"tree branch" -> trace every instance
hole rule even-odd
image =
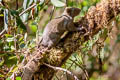
[[[19,14],[20,17],[22,15],[29,10],[37,5],[35,2],[34,4],[29,7]]]
[[[31,59],[30,59],[28,63],[20,69],[21,71],[22,69],[22,80],[31,80],[33,75],[37,72],[38,72],[41,80],[50,80],[55,72],[53,69],[47,67],[42,65],[42,63],[49,63],[51,65],[57,66],[61,66],[69,57],[72,53],[78,50],[81,45],[81,43],[83,43],[88,40],[89,40],[89,37],[92,37],[108,24],[110,20],[114,17],[119,13],[120,13],[120,0],[100,0],[102,1],[95,6],[90,7],[90,8],[87,13],[85,17],[83,17],[80,21],[75,23],[75,25],[79,27],[80,26],[82,25],[83,27],[87,28],[88,32],[90,32],[89,34],[85,36],[84,35],[84,34],[81,35],[81,32],[69,32],[67,36],[63,39],[60,42],[57,46],[53,48],[48,51],[42,51],[44,49],[41,47],[40,46],[39,50],[43,52],[40,53],[36,47],[36,50],[32,53],[34,53],[34,57]],[[84,36],[84,41],[83,38],[81,40],[81,36],[83,36]],[[86,31],[85,35],[87,33]],[[19,70],[17,71],[20,72]]]
[[[59,67],[55,67],[45,63],[42,63],[45,65],[55,70],[58,70],[63,71],[69,74],[74,77],[75,80],[80,80],[76,77],[78,76],[76,76],[71,72],[66,69],[61,68]]]

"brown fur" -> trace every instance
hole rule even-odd
[[[56,45],[60,40],[62,35],[63,35],[65,31],[78,31],[82,29],[80,28],[76,28],[73,22],[74,17],[78,15],[80,13],[80,9],[78,8],[69,7],[65,8],[65,9],[62,15],[62,16],[59,17],[51,20],[46,26],[43,33],[41,42],[40,43],[44,46],[49,48]]]

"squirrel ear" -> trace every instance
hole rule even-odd
[[[66,7],[65,9],[67,13],[71,13],[71,8],[70,7]]]

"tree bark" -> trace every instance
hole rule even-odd
[[[87,30],[88,31],[83,34],[80,33],[82,32],[69,32],[64,39],[61,40],[59,44],[55,47],[49,50],[49,51],[47,50],[43,51],[43,48],[40,47],[38,51],[37,47],[34,52],[35,56],[33,56],[33,58],[29,60],[27,64],[18,70],[17,72],[21,72],[19,71],[22,70],[22,80],[31,80],[33,75],[37,73],[38,73],[40,77],[39,78],[38,80],[50,80],[53,76],[56,71],[42,64],[43,63],[47,63],[54,66],[61,66],[69,57],[72,53],[79,50],[81,45],[86,41],[90,39],[89,38],[93,36],[97,33],[108,24],[111,19],[116,16],[120,11],[120,0],[102,0],[95,6],[91,6],[88,11],[86,15],[77,22],[74,24],[78,27],[81,26],[81,25],[87,29]],[[85,36],[84,35],[88,33],[89,31],[89,34]],[[82,36],[82,40],[81,38]]]

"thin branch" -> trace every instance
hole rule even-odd
[[[74,77],[75,80],[80,80],[76,77],[78,76],[76,76],[71,72],[69,70],[58,67],[55,67],[45,63],[42,63],[45,65],[55,70],[58,70],[63,71],[69,74]]]
[[[108,28],[108,33],[107,34],[102,41],[98,39],[93,45],[97,44],[98,46],[98,55],[99,67],[99,68],[102,73],[102,67],[103,63],[101,57],[101,53],[100,52],[104,45],[105,40],[107,39],[112,30],[115,24],[116,25],[117,24],[114,18],[111,20],[110,19],[108,26],[110,26],[109,30]],[[113,21],[112,22],[112,20],[113,20]],[[103,34],[102,33],[102,35],[103,35]]]
[[[71,70],[69,69],[73,66],[74,62],[67,68],[67,70]],[[68,75],[66,75],[67,79],[68,80]],[[67,74],[67,73],[66,72],[66,74]]]
[[[0,3],[1,5],[8,9],[9,9],[8,5],[2,0]]]
[[[18,0],[16,0],[16,11],[18,8]]]
[[[50,14],[50,21],[52,19],[55,9],[55,7],[54,5]]]
[[[0,51],[0,55],[2,53],[25,53],[23,52],[12,52],[4,51]]]
[[[0,32],[0,38],[6,31],[6,29],[2,29],[4,30]]]
[[[24,13],[36,6],[38,5],[35,3],[29,7],[25,10],[18,15],[20,16],[24,14]],[[42,7],[40,8],[42,8],[49,3],[50,0],[48,0],[48,2]]]
[[[83,66],[82,66],[77,63],[75,62],[77,61],[75,61],[71,59],[69,59],[82,69],[85,75],[86,80],[89,80],[89,76],[87,71],[84,67],[83,69]]]
[[[22,15],[29,10],[37,5],[35,2],[34,4],[29,7],[19,14],[20,17]]]
[[[56,80],[60,80],[56,74],[55,75],[55,77],[58,79]]]
[[[66,0],[66,6],[68,6],[68,0]]]

